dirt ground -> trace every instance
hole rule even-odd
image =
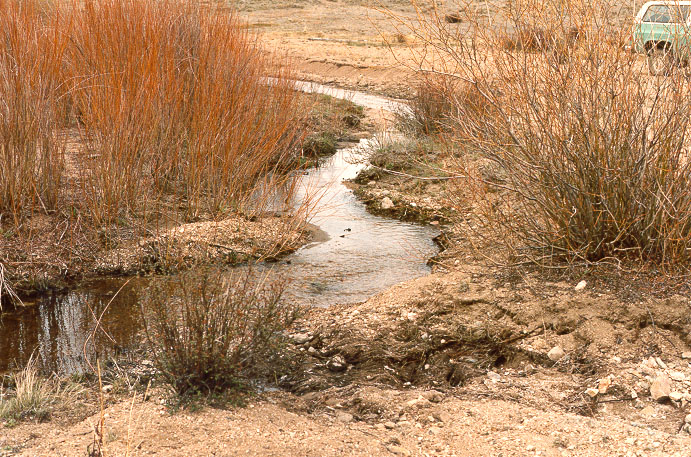
[[[519,273],[480,266],[471,250],[453,245],[438,258],[433,274],[395,286],[360,304],[312,310],[292,327],[290,353],[301,366],[278,380],[282,390],[265,392],[250,398],[244,407],[174,411],[158,393],[147,394],[109,393],[105,414],[104,455],[329,456],[691,456],[691,323],[689,298],[681,295],[660,296],[641,292],[649,286],[631,287],[587,277],[585,282],[558,280],[541,273]],[[415,73],[396,64],[405,54],[406,37],[400,37],[381,12],[357,1],[304,1],[266,2],[245,0],[239,4],[252,29],[259,30],[272,48],[284,50],[295,60],[301,78],[397,96],[408,94]],[[438,203],[446,189],[441,183],[418,183],[410,178],[373,173],[355,185],[370,208],[399,218],[414,213],[419,221],[442,225],[453,216]],[[47,423],[0,427],[0,456],[85,455],[93,438],[93,425],[100,419],[97,414],[76,420],[55,418]],[[413,16],[414,12],[404,1],[386,5],[400,15]],[[380,34],[396,42],[391,51]],[[383,211],[385,197],[394,205]]]

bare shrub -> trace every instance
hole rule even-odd
[[[238,386],[247,375],[260,373],[269,364],[283,341],[282,331],[295,319],[296,309],[280,300],[284,287],[283,281],[269,281],[266,276],[258,276],[250,272],[242,274],[207,269],[200,272],[189,272],[167,280],[156,281],[141,304],[148,342],[154,353],[157,366],[167,382],[178,394],[205,393]]]
[[[490,25],[486,18],[468,17],[464,31],[453,31],[443,25],[443,19],[434,15],[419,28],[436,60],[444,62],[444,68],[434,67],[431,58],[421,58],[418,66],[433,74],[438,72],[472,84],[493,113],[479,124],[466,116],[457,116],[453,136],[456,142],[499,167],[504,178],[500,184],[485,182],[502,192],[489,199],[481,219],[495,240],[501,240],[512,252],[541,263],[558,258],[591,262],[610,258],[639,260],[679,266],[687,264],[691,251],[691,173],[687,140],[691,110],[688,81],[677,72],[668,78],[648,78],[639,59],[619,46],[631,29],[611,19],[618,13],[615,5],[605,3],[520,0],[512,3],[514,10],[496,11]],[[578,39],[565,53],[553,53],[553,46],[542,45],[545,37],[538,33],[520,46],[505,46],[503,41],[510,30],[551,30],[549,36],[568,36],[573,29],[579,30]]]
[[[65,93],[60,84],[61,55],[66,39],[63,35],[51,33],[47,25],[50,21],[38,1],[7,1],[0,6],[0,101],[0,195],[0,222],[4,214],[13,219],[16,226],[35,208],[45,212],[56,209],[64,165],[63,148],[54,131],[58,98]]]
[[[98,224],[109,224],[125,213],[137,212],[148,199],[155,199],[162,192],[171,192],[184,198],[190,218],[206,213],[219,214],[242,205],[258,178],[267,176],[293,159],[303,110],[299,109],[298,96],[279,64],[266,54],[256,40],[232,15],[190,2],[126,0],[101,0],[86,4],[79,14],[73,15],[74,27],[67,68],[74,85],[72,93],[94,160],[84,173],[85,190],[89,209]],[[272,85],[265,82],[268,74],[274,74]]]
[[[278,53],[269,53],[228,8],[179,0],[100,0],[85,2],[54,2],[10,0],[0,2],[0,235],[0,251],[6,272],[4,285],[52,281],[59,276],[82,274],[102,251],[157,234],[183,222],[221,220],[234,216],[253,217],[273,208],[276,201],[293,202],[302,141],[310,105],[294,87],[289,66]],[[293,217],[300,220],[308,205],[296,205]]]
[[[452,131],[456,128],[455,124],[459,118],[471,118],[477,121],[486,119],[487,115],[491,113],[492,108],[479,93],[475,85],[454,77],[433,74],[422,78],[417,87],[415,94],[409,103],[410,110],[399,114],[399,122],[405,131],[425,135],[444,134]]]

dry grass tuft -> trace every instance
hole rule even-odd
[[[30,420],[39,421],[47,420],[53,410],[61,405],[72,402],[79,391],[73,387],[62,387],[56,378],[44,378],[39,373],[36,359],[31,358],[25,368],[9,377],[9,387],[0,390],[0,418],[10,421]]]

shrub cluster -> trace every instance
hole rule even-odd
[[[256,38],[230,13],[191,1],[99,0],[82,3],[11,0],[0,3],[0,132],[0,222],[14,220],[17,227],[37,213],[52,214],[68,207],[91,225],[104,230],[130,223],[133,219],[151,216],[162,209],[157,204],[171,197],[189,218],[221,214],[244,206],[260,181],[285,181],[285,168],[294,163],[304,110],[283,63],[263,51]]]
[[[154,353],[156,364],[167,382],[178,394],[207,393],[238,386],[249,375],[258,375],[271,366],[284,339],[283,331],[296,317],[296,308],[280,300],[285,283],[279,280],[271,281],[266,277],[247,272],[242,274],[208,269],[181,274],[173,278],[161,280],[153,284],[141,304],[148,342]]]
[[[690,84],[680,70],[665,78],[649,77],[639,59],[620,45],[631,32],[630,23],[614,20],[619,13],[618,4],[606,3],[523,0],[511,2],[511,8],[493,11],[489,18],[473,16],[464,19],[465,28],[442,27],[443,18],[425,20],[418,36],[425,37],[435,61],[444,62],[442,80],[455,79],[459,87],[471,84],[475,96],[459,97],[441,88],[432,93],[443,101],[433,101],[421,116],[433,125],[439,124],[435,110],[444,112],[452,131],[445,136],[502,170],[498,194],[490,195],[480,221],[515,254],[542,263],[557,259],[591,262],[614,258],[683,266],[691,259],[691,162],[688,156],[688,136],[691,111]],[[492,109],[483,111],[483,116],[472,115],[477,102]]]

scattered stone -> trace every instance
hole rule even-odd
[[[685,423],[687,424],[691,424],[691,414],[687,414],[689,415],[686,415],[685,419]]]
[[[660,357],[655,357],[655,360],[658,366],[663,369],[663,370],[668,368],[666,364],[664,363]]]
[[[669,377],[673,380],[675,381],[682,382],[686,380],[684,373],[677,371],[673,371],[669,373]]]
[[[388,421],[383,424],[385,428],[390,430],[395,428],[396,426],[396,424],[395,423],[391,421]]]
[[[304,344],[310,341],[312,338],[309,334],[305,333],[296,333],[298,334],[294,334],[290,337],[295,344],[300,345]]]
[[[683,360],[684,359],[691,359],[691,352],[683,352],[681,356]]]
[[[631,397],[631,399],[637,399],[638,397],[638,395],[636,391],[632,389],[630,393]]]
[[[560,359],[564,357],[565,353],[561,347],[559,346],[555,346],[549,351],[547,355],[549,359],[555,362],[560,360]]]
[[[677,402],[682,400],[683,396],[683,394],[679,392],[675,391],[671,391],[669,395],[670,400],[675,401]]]
[[[347,367],[345,359],[341,355],[337,355],[327,362],[327,368],[334,372],[338,372],[345,371]]]
[[[585,393],[592,398],[595,398],[598,394],[599,393],[598,389],[593,388],[589,388],[585,390]]]
[[[492,371],[489,371],[487,375],[489,379],[493,382],[498,382],[501,380],[501,376],[497,373]]]
[[[106,393],[107,393],[113,390],[113,386],[109,384],[106,384],[102,386],[102,391]]]
[[[317,353],[317,350],[312,346],[310,346],[307,351],[308,353],[313,354]]]
[[[655,378],[651,384],[650,388],[650,392],[651,396],[654,400],[658,402],[662,402],[668,399],[671,391],[671,385],[669,377],[663,374]]]
[[[580,291],[584,290],[587,285],[587,282],[584,280],[582,280],[575,286],[574,290],[576,291]]]
[[[393,201],[388,197],[384,197],[381,202],[381,209],[384,210],[388,210],[394,207]]]
[[[398,456],[402,456],[406,457],[411,456],[411,452],[404,448],[400,446],[394,445],[389,445],[388,447],[387,445],[387,450],[393,454]]]
[[[616,356],[612,357],[612,359],[613,362],[618,364],[622,362],[622,359],[620,357]]]
[[[443,400],[443,396],[440,392],[436,391],[430,391],[423,393],[423,398],[424,398],[433,403],[439,403]]]

